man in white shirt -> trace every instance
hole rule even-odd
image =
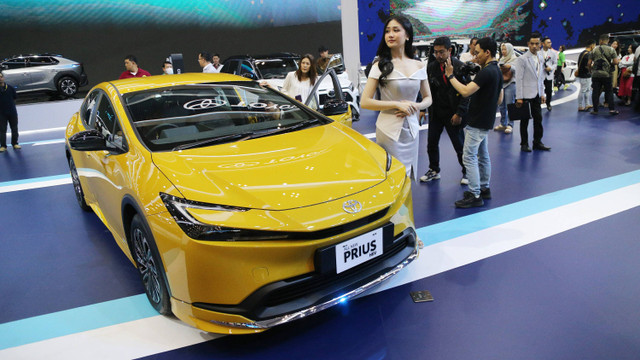
[[[212,73],[216,72],[212,64],[212,57],[210,53],[206,52],[200,52],[198,55],[198,60],[199,64],[203,69],[203,73]]]
[[[475,55],[476,57],[475,50],[478,38],[474,36],[470,41],[468,52],[466,52],[460,55],[460,61],[464,62],[473,61],[475,60]]]
[[[224,65],[220,64],[220,57],[217,53],[213,55],[213,64],[212,62],[213,72],[216,73],[220,73]]]
[[[551,47],[552,45],[550,38],[544,37],[542,41],[542,52],[544,71],[544,81],[546,104],[547,110],[552,111],[551,100],[553,92],[553,88],[554,72],[557,66],[558,57],[558,53]]]

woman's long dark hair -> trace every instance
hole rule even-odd
[[[298,68],[295,73],[298,80],[302,82],[302,78],[303,74],[301,68],[301,64],[302,60],[306,58],[310,61],[311,65],[307,74],[309,78],[311,86],[314,86],[317,79],[317,76],[316,65],[314,61],[314,57],[310,54],[304,54],[300,60],[299,64],[300,64]]]
[[[397,21],[403,28],[407,34],[407,38],[405,44],[404,52],[407,57],[413,59],[413,27],[410,21],[406,17],[399,15],[393,15],[385,22],[383,30],[383,36],[376,54],[378,58],[378,66],[381,72],[379,79],[379,84],[384,87],[386,84],[386,77],[393,71],[394,67],[391,61],[391,50],[387,45],[385,39],[385,34],[388,24],[393,20]]]

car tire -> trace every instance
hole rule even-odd
[[[81,183],[80,183],[78,174],[72,156],[69,156],[69,160],[68,160],[71,177],[77,202],[81,209],[85,211],[89,211],[92,209],[87,204],[85,200],[84,194]]]
[[[69,76],[64,76],[58,80],[57,85],[58,91],[60,95],[68,97],[74,96],[78,91],[79,86],[78,81],[73,78]]]
[[[132,254],[148,299],[152,306],[162,315],[171,315],[171,309],[170,298],[162,264],[157,253],[153,247],[153,242],[150,233],[139,215],[135,215],[132,220],[130,228],[130,237],[132,246],[133,254]]]

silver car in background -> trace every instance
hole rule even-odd
[[[47,91],[56,92],[65,97],[70,97],[76,94],[79,88],[88,84],[87,76],[81,63],[67,59],[59,55],[49,54],[41,54],[37,55],[20,55],[5,59],[0,62],[0,69],[4,75],[6,82],[15,87],[18,93],[37,91]]]

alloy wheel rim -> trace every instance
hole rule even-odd
[[[148,241],[141,229],[136,228],[133,234],[133,238],[136,260],[138,264],[138,269],[141,275],[143,284],[146,292],[154,303],[159,304],[161,300],[160,281],[156,265],[152,255]]]
[[[61,85],[63,92],[68,95],[71,95],[75,94],[76,90],[76,87],[72,80],[64,80]]]

